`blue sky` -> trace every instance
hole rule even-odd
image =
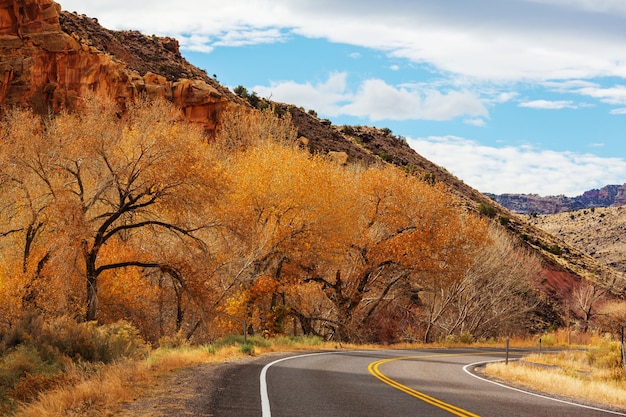
[[[241,85],[263,97],[312,109],[337,125],[370,125],[389,128],[397,135],[402,135],[417,152],[439,164],[481,192],[579,195],[589,189],[626,182],[626,1],[620,0],[364,0],[329,1],[325,0],[188,0],[174,5],[171,1],[69,0],[60,2],[63,8],[92,16],[109,29],[135,29],[147,34],[177,37],[184,57],[230,88]]]

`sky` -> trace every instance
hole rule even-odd
[[[481,192],[574,196],[608,184],[626,184],[626,0],[278,0],[187,0],[182,3],[162,0],[60,0],[63,9],[96,17],[105,28],[138,30],[147,35],[170,36],[178,39],[183,56],[231,89],[241,85],[263,97],[313,110],[322,118],[330,119],[335,125],[366,125],[391,129],[394,134],[405,138],[411,147]]]

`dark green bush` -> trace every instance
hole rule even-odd
[[[552,244],[548,249],[549,252],[555,255],[559,256],[562,254],[562,250],[559,245],[555,244]]]
[[[488,205],[484,203],[480,203],[478,207],[478,209],[479,213],[486,216],[490,218],[494,218],[496,216],[497,212],[496,208],[492,206]]]

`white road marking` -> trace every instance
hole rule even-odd
[[[626,414],[620,412],[603,409],[585,405],[572,402],[527,391],[513,387],[490,380],[479,376],[469,371],[470,366],[471,367],[483,365],[487,363],[494,362],[500,362],[503,360],[493,360],[495,361],[479,362],[469,364],[463,367],[463,370],[468,374],[480,380],[505,388],[537,397],[554,401],[566,404],[583,408],[607,413],[622,416],[626,416]]]
[[[271,417],[271,412],[268,394],[266,376],[268,369],[272,366],[278,363],[288,360],[311,356],[323,355],[330,354],[335,354],[339,352],[317,352],[319,353],[304,354],[302,355],[292,356],[276,360],[264,366],[260,374],[260,391],[261,399],[262,417]]]

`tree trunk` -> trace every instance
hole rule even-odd
[[[95,273],[88,273],[86,282],[87,284],[87,298],[86,302],[87,306],[86,317],[86,321],[96,321],[96,316],[98,304],[97,287],[97,278]]]
[[[86,255],[86,308],[87,306],[85,321],[95,321],[97,313],[98,305],[96,261],[96,256],[93,250]]]

